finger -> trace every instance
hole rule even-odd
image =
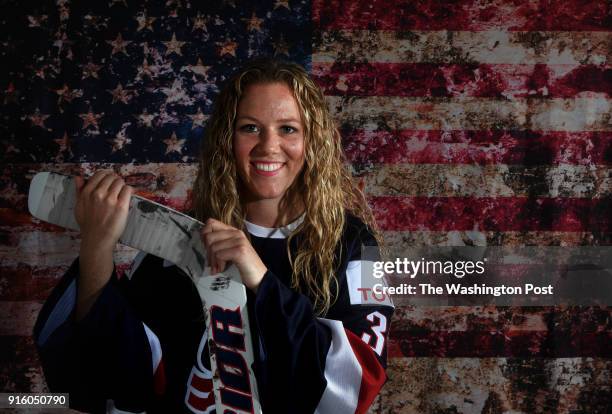
[[[107,170],[98,170],[93,176],[88,179],[84,189],[87,192],[91,192],[96,188],[98,184],[106,175],[111,173],[111,171]]]
[[[233,244],[229,243],[225,244],[215,251],[214,255],[216,256],[216,260],[220,262],[234,262],[234,263],[238,262],[240,254],[238,248],[240,248],[242,245],[241,241],[235,241]]]
[[[235,243],[237,244],[244,243],[244,238],[243,233],[239,231],[232,228],[231,230],[226,230],[218,231],[211,233],[207,234],[207,239],[209,247],[213,256],[217,272],[224,271],[226,264],[226,262],[222,260],[216,255],[213,253],[218,249],[229,244],[226,243],[234,244]]]
[[[128,185],[124,185],[121,189],[118,195],[118,203],[123,207],[129,207],[129,204],[134,191],[133,187]]]
[[[235,234],[238,230],[233,227],[213,218],[209,218],[205,223],[204,227],[202,230],[202,239],[207,251],[211,268],[211,273],[214,274],[224,269],[225,264],[220,262],[218,258],[215,255],[211,248],[211,244],[220,240],[226,239],[230,237],[235,237]]]
[[[215,274],[216,263],[215,260],[214,256],[209,247],[207,250],[207,257],[208,257],[211,274]]]
[[[240,246],[243,242],[240,237],[236,237],[232,238],[226,238],[215,242],[210,244],[209,248],[212,260],[212,273],[215,274],[220,272],[225,269],[225,264],[230,259],[223,258],[218,255],[218,252],[229,249],[234,249]]]
[[[206,258],[209,266],[211,270],[211,274],[214,274],[213,258],[210,251],[209,246],[206,235],[211,232],[212,232],[212,228],[208,220],[204,224],[200,232],[200,237],[206,251]]]
[[[207,219],[207,225],[210,226],[212,232],[213,231],[226,230],[231,229],[235,229],[235,228],[220,221],[212,218]]]
[[[216,273],[220,273],[224,271],[226,269],[227,263],[227,262],[222,260],[218,260],[218,266],[216,270]]]
[[[119,194],[121,190],[125,185],[125,183],[123,179],[119,176],[115,176],[113,180],[108,189],[108,194],[113,200],[117,200]]]
[[[210,247],[212,255],[215,257],[216,262],[223,260],[227,261],[232,259],[225,256],[223,257],[219,256],[219,252],[225,250],[230,249],[234,249],[241,246],[243,244],[243,240],[240,238],[229,238],[231,239],[226,239],[213,243]]]
[[[212,232],[206,233],[203,237],[206,245],[210,246],[212,244],[219,241],[231,238],[235,238],[240,236],[240,232],[234,228],[230,230],[223,230]]]
[[[109,189],[111,185],[118,176],[115,173],[111,172],[110,173],[105,175],[95,188],[94,192],[105,197],[109,196],[108,195]]]
[[[209,265],[211,274],[214,274],[214,259],[211,252],[209,248],[206,248],[206,253],[208,264]]]
[[[200,232],[200,237],[204,246],[206,250],[206,255],[208,263],[211,269],[211,273],[213,273],[213,260],[209,247],[209,243],[208,243],[206,235],[212,232],[212,227],[208,219],[204,224]]]
[[[220,260],[213,252],[210,247],[213,243],[217,243],[218,241],[233,238],[237,238],[239,239],[245,235],[242,232],[233,227],[222,222],[211,218],[206,223],[204,232],[204,240],[209,252],[214,269],[214,272],[224,271],[226,263]]]
[[[202,234],[206,234],[212,232],[213,230],[212,225],[210,219],[206,220],[202,228],[201,232]]]
[[[82,190],[85,184],[85,181],[83,177],[79,176],[75,176],[75,180],[74,178],[75,183],[75,187],[77,196],[80,196]]]

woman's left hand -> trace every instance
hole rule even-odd
[[[227,263],[232,262],[236,265],[240,273],[243,283],[250,289],[256,292],[259,285],[265,274],[267,269],[257,253],[252,246],[243,231],[237,229],[222,222],[211,218],[207,220],[201,234],[211,269],[211,274],[215,274],[221,272],[225,269]]]

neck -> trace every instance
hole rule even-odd
[[[281,210],[279,200],[271,199],[267,199],[263,200],[251,201],[245,204],[247,221],[265,227],[269,227],[271,228],[284,226],[296,220],[304,211],[303,202],[296,205],[287,206]]]

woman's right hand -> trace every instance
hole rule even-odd
[[[125,183],[123,179],[111,171],[97,171],[85,184],[83,177],[75,177],[77,200],[75,208],[75,217],[81,231],[81,242],[79,262],[80,269],[75,317],[78,321],[87,314],[113,273],[113,251],[126,226],[130,199],[134,189]]]
[[[77,197],[75,212],[75,217],[81,231],[82,243],[88,246],[112,251],[124,230],[127,222],[130,198],[133,193],[133,187],[126,185],[123,179],[112,171],[100,170],[95,173],[86,183],[82,177],[75,177]]]

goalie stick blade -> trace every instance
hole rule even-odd
[[[168,207],[139,196],[132,196],[126,227],[120,239],[123,244],[157,256],[174,263],[190,275],[196,286],[206,310],[212,371],[216,412],[247,412],[261,414],[256,380],[252,368],[254,357],[247,307],[246,289],[235,266],[231,266],[223,273],[213,276],[207,276],[206,258],[200,235],[203,223]],[[29,190],[28,209],[33,216],[43,221],[74,230],[80,230],[74,216],[76,202],[76,189],[73,177],[49,172],[40,172],[33,177]],[[244,337],[242,348],[215,339],[215,332],[219,333],[219,329],[225,328],[229,331],[231,325],[232,333],[238,333]],[[236,367],[236,361],[240,361],[242,369]]]
[[[28,201],[28,209],[31,215],[37,217],[37,207],[41,204],[41,200],[44,192],[44,187],[47,180],[49,176],[49,172],[42,172],[36,174],[33,178],[30,184],[29,190]]]
[[[35,175],[32,180],[30,186],[28,200],[28,209],[33,216],[43,221],[48,222],[66,228],[79,231],[79,227],[74,217],[74,208],[76,201],[76,190],[74,180],[72,177],[46,172],[42,172]]]
[[[138,196],[131,196],[130,209],[125,230],[119,240],[123,244],[157,256],[176,264],[193,277],[201,276],[207,264],[199,234],[203,224],[195,219],[161,204]],[[79,230],[74,213],[76,202],[76,189],[73,177],[53,173],[43,172],[35,175],[30,186],[28,205],[31,214],[38,219],[72,230]]]

